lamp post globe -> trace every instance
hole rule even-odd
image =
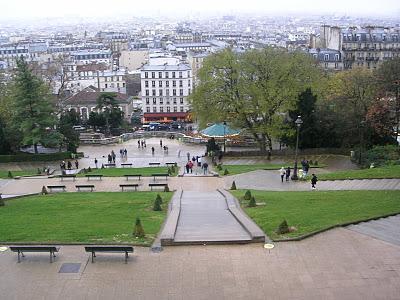
[[[298,171],[298,165],[297,167],[298,161],[298,150],[299,138],[299,134],[300,128],[303,123],[303,122],[300,115],[298,117],[295,122],[296,126],[297,134],[296,142],[295,157],[295,161],[294,166],[293,175],[291,179],[294,180],[298,180],[297,169]]]

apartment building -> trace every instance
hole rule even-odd
[[[71,52],[71,58],[74,62],[74,63],[78,65],[91,64],[95,63],[96,64],[102,63],[108,66],[111,65],[112,61],[112,55],[111,50],[99,50],[96,49],[92,50],[87,50],[77,51]]]
[[[144,123],[154,121],[161,122],[184,121],[188,121],[190,117],[190,107],[187,98],[192,93],[193,80],[191,67],[189,65],[180,63],[176,64],[170,64],[166,63],[162,65],[144,65],[141,71],[141,83],[142,107],[144,114]]]

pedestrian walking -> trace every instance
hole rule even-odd
[[[190,173],[193,173],[193,165],[194,165],[191,160],[190,162],[189,160],[189,167]]]
[[[190,167],[189,166],[189,162],[190,162],[189,160],[185,166],[186,170],[186,173],[189,173]]]
[[[115,152],[112,156],[112,162],[115,164],[116,157]]]
[[[208,164],[209,163],[205,162],[202,167],[204,172],[204,175],[207,175],[208,171]]]
[[[198,167],[202,167],[202,157],[197,156],[197,165]]]
[[[308,160],[305,161],[304,171],[304,173],[303,171],[304,176],[307,176],[309,169],[310,165]]]
[[[177,155],[178,158],[180,158],[181,152],[181,150],[178,150]]]
[[[124,150],[124,156],[127,157],[127,154],[128,152],[126,148]]]
[[[75,160],[75,166],[77,170],[79,168],[79,164],[78,160]]]
[[[286,170],[286,174],[285,172],[286,177],[286,181],[289,181],[290,176],[291,172],[291,169],[289,165]]]
[[[160,140],[160,147],[162,148],[163,147],[163,143],[161,139]]]
[[[108,154],[108,163],[110,164],[112,162],[112,158],[111,154]]]
[[[153,157],[154,155],[155,150],[154,147],[151,148],[152,153]]]
[[[94,161],[96,169],[98,168],[98,161],[96,157]]]
[[[285,175],[285,171],[284,167],[280,167],[282,168],[279,170],[281,178],[281,181],[282,183]]]
[[[68,170],[71,170],[72,169],[72,165],[71,161],[68,161],[67,164]]]
[[[140,140],[138,140],[138,148],[142,147],[141,146]]]
[[[315,190],[316,188],[316,184],[318,180],[316,175],[314,174],[312,174],[311,183],[312,189]]]
[[[191,153],[187,152],[187,160],[190,161],[190,154]]]

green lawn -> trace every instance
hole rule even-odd
[[[37,170],[23,170],[21,171],[11,171],[13,177],[20,176],[27,176],[38,175]],[[0,178],[9,178],[8,175],[9,170],[0,170]]]
[[[97,192],[95,193],[62,193],[40,196],[33,196],[7,201],[5,206],[0,208],[0,241],[5,242],[76,243],[129,243],[149,245],[156,236],[166,215],[167,204],[173,193],[160,193],[163,199],[162,212],[156,212],[152,210],[154,200],[157,194],[156,192],[103,193]],[[139,215],[146,235],[145,239],[137,239],[132,236],[135,220]]]
[[[355,179],[368,179],[391,178],[400,178],[400,165],[394,165],[390,166],[369,169],[353,170],[341,171],[323,174],[319,174],[318,177],[319,180],[332,180]]]
[[[321,191],[299,192],[279,192],[251,191],[257,202],[266,204],[251,208],[247,207],[247,201],[242,200],[245,190],[239,190],[237,191],[231,191],[237,198],[241,200],[242,205],[246,212],[267,234],[271,239],[283,239],[289,237],[296,237],[311,233],[334,225],[361,220],[368,218],[377,217],[387,214],[400,212],[400,191]],[[285,218],[290,226],[297,227],[297,231],[284,235],[278,235],[275,231]]]
[[[279,170],[282,166],[286,168],[290,165],[293,171],[293,167],[292,163],[285,163],[283,164],[264,164],[242,165],[222,165],[222,170],[218,170],[217,168],[214,168],[218,173],[221,177],[222,176],[224,175],[225,169],[227,169],[229,173],[228,175],[234,175],[253,171],[258,170]],[[311,165],[310,168],[323,167],[327,166],[325,165],[319,165],[317,166]]]
[[[150,176],[153,174],[159,173],[163,174],[168,173],[168,167],[145,167],[143,168],[112,168],[96,169],[92,169],[92,171],[88,173],[86,173],[92,175],[101,174],[107,177],[121,177],[124,175],[133,175],[140,174],[143,176]],[[176,176],[177,174],[178,169],[179,168],[175,167],[175,172],[172,176]],[[79,176],[85,176],[86,174],[80,173]]]

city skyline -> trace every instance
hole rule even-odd
[[[18,20],[44,18],[59,17],[68,17],[89,18],[117,16],[121,17],[132,16],[146,16],[197,17],[226,14],[283,15],[314,15],[333,14],[353,16],[374,17],[394,17],[400,14],[400,2],[393,0],[385,0],[380,2],[379,11],[375,6],[365,5],[364,1],[357,0],[350,2],[339,0],[334,3],[333,7],[327,6],[325,2],[320,2],[316,3],[310,0],[302,0],[300,4],[295,0],[283,0],[278,3],[273,1],[251,0],[244,2],[236,3],[226,0],[219,1],[205,0],[201,2],[175,0],[171,0],[167,2],[159,0],[153,0],[151,6],[147,5],[139,5],[128,0],[116,0],[112,2],[112,6],[107,2],[103,0],[92,0],[84,1],[72,0],[65,6],[61,8],[54,6],[54,1],[44,0],[34,2],[26,0],[15,0],[17,1],[2,3],[2,13],[0,16],[0,20]]]

